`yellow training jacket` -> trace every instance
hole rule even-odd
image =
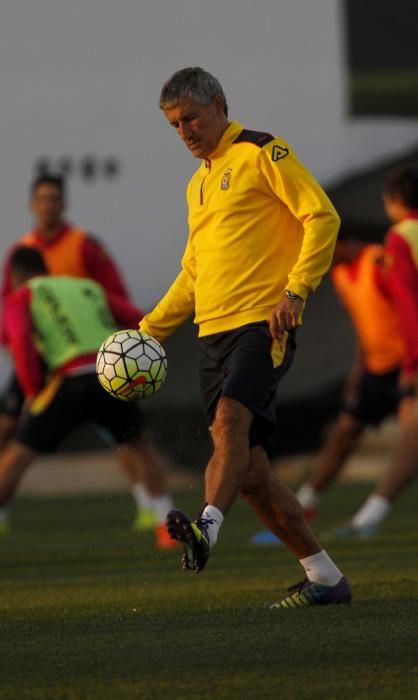
[[[249,323],[269,319],[273,308],[279,301],[284,289],[288,288],[305,299],[317,286],[330,265],[339,226],[339,218],[327,196],[310,173],[298,160],[285,142],[266,133],[246,130],[235,120],[228,127],[210,158],[204,161],[190,180],[187,191],[189,214],[189,236],[179,275],[153,311],[141,320],[141,329],[162,340],[176,329],[194,310],[200,336],[233,329]]]

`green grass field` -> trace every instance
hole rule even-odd
[[[352,606],[270,611],[262,607],[282,594],[286,587],[301,577],[302,570],[285,549],[251,549],[246,540],[259,526],[244,504],[238,503],[228,517],[207,570],[198,576],[180,571],[177,553],[155,553],[151,537],[139,538],[128,531],[133,510],[129,497],[93,497],[46,500],[19,499],[14,510],[12,534],[0,542],[1,557],[0,698],[14,700],[201,698],[257,698],[350,700],[416,698],[418,689],[418,633],[417,529],[416,508],[418,488],[414,487],[400,501],[379,535],[374,541],[326,545],[351,580],[355,597]],[[325,498],[318,531],[344,519],[366,494],[368,485],[338,486]],[[177,506],[195,511],[199,502],[199,492],[176,493]]]

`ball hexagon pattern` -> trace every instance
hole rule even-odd
[[[96,369],[99,381],[104,389],[114,397],[124,401],[139,400],[152,396],[159,390],[166,377],[167,369],[167,359],[164,349],[158,341],[144,332],[135,329],[116,332],[111,335],[102,343],[97,354]]]

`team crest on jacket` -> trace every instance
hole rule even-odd
[[[272,149],[271,157],[273,162],[275,162],[286,157],[289,153],[289,149],[285,147],[277,145],[274,145]]]
[[[224,172],[221,182],[221,189],[224,190],[228,190],[230,185],[230,181],[232,174],[232,170],[233,169],[229,168]]]

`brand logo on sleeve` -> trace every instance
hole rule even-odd
[[[277,145],[274,145],[272,149],[271,157],[273,162],[277,162],[277,161],[286,157],[289,153],[289,149],[285,147]]]
[[[224,173],[222,178],[220,188],[221,186],[221,190],[228,190],[230,186],[230,181],[232,174],[232,169],[228,168]]]

